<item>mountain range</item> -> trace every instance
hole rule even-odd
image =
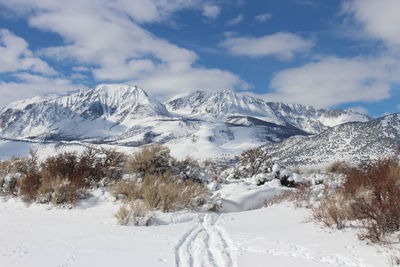
[[[310,106],[265,101],[252,96],[240,94],[225,90],[215,92],[197,91],[175,97],[163,103],[136,86],[121,84],[103,84],[89,90],[80,90],[63,95],[53,95],[33,98],[12,103],[0,109],[0,139],[36,142],[78,142],[84,144],[103,144],[126,147],[135,147],[156,142],[170,146],[172,151],[178,155],[190,155],[202,158],[223,155],[234,155],[248,148],[262,145],[267,146],[274,155],[283,158],[289,163],[298,163],[294,158],[299,157],[298,161],[313,162],[313,153],[324,148],[330,148],[325,142],[344,146],[344,141],[352,138],[361,139],[357,144],[357,153],[361,151],[379,152],[378,147],[391,147],[396,146],[394,139],[398,137],[399,129],[387,127],[383,131],[389,133],[387,144],[379,144],[376,149],[368,150],[362,148],[363,139],[372,140],[367,134],[370,129],[375,129],[373,136],[380,141],[378,122],[363,114],[350,110],[342,110],[316,109]],[[327,151],[323,156],[331,157]],[[398,116],[392,119],[398,122]],[[341,141],[333,142],[338,137]]]

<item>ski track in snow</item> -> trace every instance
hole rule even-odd
[[[230,240],[225,233],[224,230],[217,225],[219,219],[222,215],[211,214],[207,214],[199,218],[194,227],[189,230],[181,239],[175,249],[175,259],[177,267],[230,267],[237,266],[233,252]]]
[[[296,244],[289,244],[282,242],[277,242],[269,244],[265,249],[250,247],[244,245],[239,248],[233,247],[231,239],[227,235],[224,229],[218,226],[218,222],[222,215],[212,214],[207,214],[198,217],[193,227],[187,232],[182,237],[175,248],[175,259],[176,267],[237,267],[237,256],[247,252],[256,253],[267,254],[271,256],[286,256],[304,259],[316,262],[327,263],[334,266],[359,267],[372,267],[371,265],[364,263],[362,259],[357,258],[354,248],[348,248],[353,256],[350,258],[342,255],[329,253],[325,251],[320,251]]]

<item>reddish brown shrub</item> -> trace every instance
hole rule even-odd
[[[37,196],[37,192],[41,184],[41,174],[37,171],[32,171],[28,173],[27,173],[25,177],[20,180],[19,179],[18,186],[20,191],[19,193],[24,201],[29,203],[35,201]]]
[[[52,203],[58,205],[73,205],[80,199],[86,196],[89,188],[101,185],[104,186],[111,182],[120,179],[123,173],[122,170],[123,163],[122,154],[111,150],[103,150],[102,153],[106,156],[101,157],[98,150],[88,149],[81,155],[69,152],[47,158],[40,166],[26,168],[25,176],[19,183],[19,191],[25,201],[28,202],[37,201],[41,203]]]
[[[163,174],[171,170],[170,163],[172,159],[170,151],[167,147],[156,144],[154,145],[146,146],[139,151],[133,154],[133,156],[129,158],[126,163],[126,168],[129,173],[133,173],[142,175],[149,174]]]
[[[400,230],[400,166],[396,159],[391,158],[369,163],[364,163],[356,168],[347,168],[345,172],[345,183],[331,196],[314,209],[314,219],[323,223],[328,226],[335,225],[339,228],[343,227],[343,222],[347,220],[356,220],[361,222],[364,229],[360,235],[362,239],[366,238],[374,242],[384,240],[387,235]]]

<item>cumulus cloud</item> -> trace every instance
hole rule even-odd
[[[269,84],[273,92],[262,96],[269,100],[308,104],[323,107],[328,107],[344,103],[364,101],[364,102],[379,101],[390,97],[394,86],[400,83],[400,57],[398,53],[400,49],[400,17],[397,13],[400,9],[400,0],[343,0],[343,12],[352,18],[351,22],[361,28],[361,33],[377,40],[381,40],[386,44],[386,48],[378,50],[376,55],[371,56],[342,58],[333,56],[321,57],[317,60],[298,67],[283,70],[275,74]]]
[[[255,20],[261,23],[268,21],[268,20],[272,19],[273,15],[270,13],[263,13],[265,14],[261,14],[254,17]]]
[[[9,82],[0,81],[0,95],[2,96],[0,99],[0,106],[3,106],[9,103],[9,102],[32,97],[45,94],[52,93],[63,93],[67,91],[74,90],[78,88],[85,88],[85,86],[71,83],[71,81],[67,79],[48,77],[26,73],[18,73],[14,75],[17,81]]]
[[[253,57],[275,56],[283,60],[291,59],[296,53],[305,52],[315,45],[313,41],[305,39],[292,33],[281,32],[270,35],[266,35],[261,37],[239,37],[232,35],[227,37],[220,45],[222,47],[228,50],[232,54]]]
[[[0,29],[0,72],[13,72],[23,70],[25,70],[48,75],[53,75],[57,72],[46,63],[46,62],[39,58],[34,56],[32,52],[28,47],[28,43],[22,38],[15,35],[7,29]]]
[[[97,81],[131,82],[143,87],[147,90],[155,90],[147,87],[154,84],[158,94],[169,94],[178,88],[185,91],[194,89],[188,80],[189,76],[193,85],[201,84],[205,85],[210,84],[210,77],[214,78],[214,83],[228,89],[239,88],[247,84],[231,72],[217,69],[206,69],[197,65],[198,55],[189,49],[183,48],[156,36],[144,28],[141,24],[146,23],[157,23],[169,21],[175,12],[189,8],[201,11],[203,15],[210,18],[218,15],[217,6],[205,0],[100,0],[96,1],[84,0],[71,0],[66,3],[44,0],[16,0],[12,2],[4,0],[0,0],[0,4],[26,19],[30,26],[40,30],[57,34],[63,38],[64,44],[60,46],[48,47],[41,50],[40,55],[55,60],[72,62],[77,66],[71,66],[76,72],[89,71]],[[176,77],[167,77],[172,74]]]
[[[202,14],[203,16],[212,19],[216,19],[220,14],[221,10],[220,6],[207,4],[203,6],[203,10]]]
[[[380,58],[349,58],[328,57],[299,67],[284,70],[276,74],[270,83],[270,87],[274,89],[273,93],[265,95],[264,98],[274,100],[305,104],[309,104],[320,107],[327,107],[339,104],[360,101],[376,101],[385,99],[390,97],[390,93],[391,83],[400,82],[400,69],[398,64],[398,60],[388,57]]]
[[[400,18],[399,14],[400,10],[400,1],[396,0],[345,0],[343,6],[343,12],[352,15],[356,23],[362,26],[365,33],[374,38],[382,40],[390,46],[392,45],[399,46],[400,44]]]
[[[230,20],[226,23],[229,26],[233,26],[239,24],[243,21],[244,17],[242,14],[240,14],[234,18]]]
[[[141,85],[145,88],[149,88],[150,92],[154,94],[162,94],[165,84],[168,84],[169,88],[169,92],[171,96],[175,95],[182,92],[197,90],[216,91],[225,88],[231,88],[233,84],[235,84],[242,89],[250,89],[252,86],[231,73],[217,69],[195,68],[175,73],[169,69],[165,68],[166,69],[160,69],[153,75],[141,78],[137,83]]]

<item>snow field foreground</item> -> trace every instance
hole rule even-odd
[[[11,267],[96,266],[207,266],[319,266],[389,266],[389,253],[384,247],[368,245],[357,239],[356,230],[348,229],[341,231],[323,229],[314,223],[306,222],[310,211],[306,209],[294,209],[290,203],[285,202],[269,207],[255,210],[227,213],[199,213],[181,212],[166,214],[156,214],[156,225],[148,227],[119,226],[113,216],[118,208],[118,204],[105,194],[100,193],[73,209],[59,209],[44,205],[32,205],[28,207],[17,199],[0,199],[0,266]]]

